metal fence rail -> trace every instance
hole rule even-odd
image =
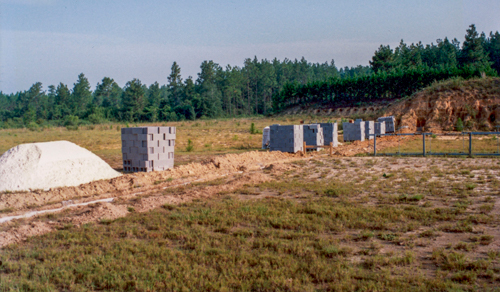
[[[422,152],[405,153],[401,153],[400,149],[394,153],[379,153],[378,155],[393,156],[400,156],[404,155],[411,156],[417,156],[421,155],[425,157],[425,156],[430,155],[442,156],[446,155],[455,156],[459,156],[463,155],[468,156],[500,156],[500,140],[497,136],[497,151],[492,153],[474,153],[473,148],[472,137],[475,135],[500,135],[500,132],[472,132],[450,133],[441,134],[425,133],[401,133],[377,135],[378,134],[370,134],[370,136],[374,136],[374,150],[373,155],[377,156],[377,151],[376,146],[377,140],[377,136],[381,137],[386,136],[418,136],[422,135]],[[426,136],[461,136],[465,137],[466,134],[469,139],[468,148],[468,152],[448,152],[450,153],[426,151]],[[429,140],[430,147],[431,140]]]

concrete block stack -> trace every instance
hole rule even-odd
[[[167,169],[174,167],[174,150],[176,135],[176,127],[137,127],[135,128],[121,128],[122,146],[123,166],[124,172],[147,172]]]
[[[372,136],[375,132],[375,130],[374,121],[365,121],[365,139],[368,140],[374,139],[374,136]]]
[[[270,127],[270,151],[278,151],[295,153],[303,150],[304,134],[303,125],[283,125],[275,124]]]
[[[324,144],[326,146],[330,145],[331,142],[333,142],[333,147],[338,147],[338,127],[337,123],[321,123],[319,124],[323,130]]]
[[[263,130],[262,148],[263,149],[264,149],[268,148],[270,141],[270,127],[265,127]]]
[[[394,133],[395,131],[395,120],[393,116],[389,116],[387,117],[380,117],[378,118],[378,122],[385,122],[385,132],[388,133]]]
[[[303,125],[304,141],[308,145],[318,145],[323,146],[324,144],[324,134],[323,129],[320,124],[312,124],[308,125]],[[319,151],[323,148],[307,148],[311,150],[315,150]]]
[[[344,142],[353,141],[364,141],[366,136],[365,131],[365,122],[357,120],[355,123],[343,123],[343,132]]]
[[[385,130],[385,122],[375,122],[374,125],[375,132],[374,133],[378,136],[384,135],[386,133]]]

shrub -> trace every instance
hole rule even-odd
[[[38,131],[40,128],[38,124],[34,122],[30,122],[26,127],[31,131]]]
[[[256,129],[255,124],[253,123],[251,123],[250,130],[250,134],[261,134],[262,132]]]
[[[187,153],[188,152],[192,152],[194,149],[194,147],[193,143],[189,138],[188,141],[186,148]]]
[[[95,114],[90,114],[87,119],[88,119],[89,122],[93,124],[100,124],[104,122],[104,118],[100,115],[98,114],[93,113]]]
[[[455,126],[456,130],[461,132],[462,130],[463,132],[464,126],[463,122],[461,118],[458,118]]]
[[[64,126],[69,130],[78,130],[78,127],[80,123],[78,116],[69,115],[64,118]]]

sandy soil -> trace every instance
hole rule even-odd
[[[114,219],[127,215],[131,209],[137,212],[145,212],[166,204],[175,204],[208,197],[225,192],[230,192],[246,184],[253,184],[276,179],[282,173],[296,167],[288,162],[299,160],[308,160],[327,156],[327,151],[309,153],[305,156],[301,153],[291,154],[287,153],[254,151],[241,154],[229,154],[208,159],[202,162],[183,165],[161,172],[126,174],[117,178],[89,183],[76,187],[59,188],[47,191],[8,193],[0,194],[0,218],[21,215],[31,211],[48,210],[67,207],[57,214],[57,221],[47,220],[53,217],[50,213],[27,219],[14,220],[0,225],[0,247],[11,243],[18,242],[35,235],[42,234],[69,223],[77,225],[108,219]],[[373,141],[347,143],[335,148],[334,156],[339,158],[353,156],[360,153],[371,153],[373,149]],[[385,137],[377,140],[377,150],[397,145],[399,137]],[[98,203],[85,206],[66,206],[69,199],[74,204],[98,200],[106,198],[114,198],[113,203]],[[217,179],[223,179],[220,184],[206,186],[184,190],[183,186],[187,184],[200,184]]]

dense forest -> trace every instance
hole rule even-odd
[[[408,96],[436,81],[444,80],[452,78],[471,78],[485,76],[497,76],[500,72],[500,34],[491,32],[487,38],[484,33],[478,34],[474,25],[471,25],[467,31],[462,47],[456,39],[451,41],[447,38],[437,40],[437,44],[432,44],[424,46],[420,43],[408,45],[401,41],[398,47],[393,50],[388,46],[381,45],[375,53],[370,62],[371,74],[341,79],[333,77],[320,81],[313,81],[303,84],[295,82],[287,83],[281,91],[273,96],[273,110],[277,112],[287,107],[306,103],[317,102],[328,103],[332,105],[355,105],[360,103],[394,99]]]
[[[35,128],[41,125],[61,125],[72,126],[82,123],[100,123],[108,121],[139,122],[174,121],[187,119],[228,117],[272,114],[292,105],[314,101],[326,101],[330,103],[353,103],[406,96],[436,80],[458,77],[467,78],[484,75],[497,76],[500,72],[500,34],[490,32],[489,36],[478,33],[472,24],[468,29],[462,46],[455,38],[451,41],[447,38],[425,46],[421,43],[408,45],[402,40],[395,49],[382,45],[378,48],[368,66],[337,68],[334,61],[322,63],[311,63],[304,59],[288,60],[246,59],[242,67],[228,65],[225,69],[212,61],[202,61],[197,78],[182,78],[180,66],[175,62],[171,65],[171,72],[163,86],[156,82],[148,86],[137,79],[130,80],[122,87],[109,77],[102,78],[93,91],[88,80],[82,72],[71,89],[67,84],[49,85],[45,90],[40,82],[33,84],[29,90],[10,94],[0,93],[0,128],[23,127]]]

